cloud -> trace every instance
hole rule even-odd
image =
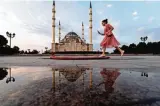
[[[137,11],[135,11],[131,14],[134,16],[137,16],[138,15]]]
[[[151,16],[152,17],[149,17],[148,21],[151,22],[155,20],[155,17]]]
[[[135,17],[133,17],[134,22],[135,21],[139,19],[139,17],[137,16]]]
[[[160,27],[157,27],[153,28],[149,28],[145,30],[144,29],[144,33],[149,33],[154,32],[156,34],[160,34]]]
[[[114,28],[113,33],[114,31],[115,36],[118,38],[120,35],[120,20],[112,20],[111,18],[111,23]]]
[[[50,2],[38,1],[26,1],[28,2],[23,1],[15,2],[17,3],[12,2],[8,3],[6,2],[0,3],[0,5],[3,4],[0,8],[0,23],[4,26],[0,26],[0,33],[4,35],[6,31],[12,32],[16,33],[16,37],[11,41],[13,41],[13,45],[17,45],[18,46],[22,49],[29,49],[27,48],[33,49],[37,48],[36,49],[40,50],[47,46],[50,48],[51,43],[52,39],[52,11],[51,13],[52,7],[52,3]],[[81,24],[83,19],[84,21],[85,27],[85,31],[88,32],[88,28],[87,27],[88,23],[86,25],[86,19],[88,21],[88,11],[84,12],[82,10],[84,9],[77,9],[76,6],[77,6],[76,2],[72,2],[70,5],[68,2],[67,6],[64,2],[57,2],[56,5],[56,42],[58,42],[58,25],[59,19],[61,22],[61,28],[62,38],[70,31],[74,31],[79,35],[81,36]],[[79,14],[83,14],[85,13],[87,15],[77,15]],[[23,5],[23,9],[20,9],[22,5]],[[75,12],[75,8],[76,10],[78,12]]]
[[[143,27],[140,27],[136,30],[138,31],[142,31],[146,28]]]
[[[48,25],[47,21],[43,15],[37,15],[29,11],[29,9],[20,10],[18,7],[16,8],[13,7],[15,6],[10,4],[13,4],[11,3],[4,3],[4,7],[1,7],[1,14],[3,11],[3,15],[0,16],[0,22],[2,26],[0,26],[0,33],[4,35],[5,35],[6,31],[8,31],[12,33],[16,33],[15,39],[14,37],[12,40],[12,44],[13,46],[16,45],[20,47],[20,49],[24,49],[25,50],[29,48],[32,49],[37,49],[39,50],[44,49],[45,46],[49,46],[51,41],[51,30],[49,29],[50,23],[48,27]],[[24,15],[18,13],[18,12],[22,12],[21,11],[25,13],[26,14],[24,18]],[[24,9],[26,5],[23,1],[24,5],[23,3]],[[8,11],[4,8],[7,7]],[[16,5],[20,3],[18,2],[17,2]],[[12,6],[6,6],[9,5],[10,5]],[[21,1],[20,4],[22,3]],[[18,8],[19,10],[17,10]]]
[[[103,11],[97,11],[98,14],[101,15],[103,14]]]
[[[106,6],[109,8],[113,7],[112,6],[112,4],[107,4]]]
[[[149,4],[154,3],[150,0],[145,0],[145,2],[144,0],[145,4]]]
[[[142,30],[139,34],[141,36],[147,36],[150,38],[147,40],[152,41],[159,41],[160,37],[159,35],[160,33],[160,27],[157,27],[153,28],[146,28]]]
[[[155,33],[153,32],[149,32],[151,33],[141,33],[139,37],[143,37],[147,36],[148,37],[147,42],[156,42],[158,40],[156,39],[155,38]]]
[[[16,33],[16,36],[13,40],[12,38],[13,44],[18,46],[22,49],[35,49],[33,48],[40,50],[47,46],[49,48],[51,47],[52,35],[52,0],[49,2],[50,1],[36,0],[33,1],[29,0],[19,0],[14,1],[10,0],[9,2],[0,2],[0,34],[5,35],[5,32],[8,31],[14,33]],[[82,2],[78,1],[66,1],[68,2],[61,1],[57,1],[56,4],[56,42],[58,42],[58,23],[60,19],[61,25],[61,33],[62,39],[68,32],[72,31],[76,32],[80,37],[82,33],[82,27],[81,25],[83,20],[84,25],[85,37],[85,38],[89,43],[89,14],[88,10],[89,6],[89,1]],[[105,2],[101,2],[97,1],[99,2],[92,2],[93,8],[93,38],[94,48],[100,49],[99,48],[99,44],[103,38],[103,37],[98,35],[97,33],[97,29],[100,29],[101,32],[103,32],[103,28],[101,28],[102,26],[100,23],[102,19],[108,18],[110,23],[115,29],[114,28],[114,33],[117,39],[121,42],[125,42],[126,40],[125,35],[129,36],[133,32],[132,36],[136,34],[134,33],[139,30],[136,28],[140,28],[140,32],[144,31],[139,27],[142,26],[146,26],[141,23],[135,23],[136,26],[127,27],[134,24],[130,22],[129,22],[126,16],[125,22],[124,24],[123,17],[115,11],[110,12],[110,9],[106,10],[107,6],[109,8],[113,7],[113,5],[111,4],[106,4]],[[132,17],[134,21],[135,20],[139,19],[139,15],[135,10]],[[157,33],[153,33],[155,34],[150,36],[157,36]],[[121,28],[122,30],[124,26],[124,30],[122,32]],[[152,17],[150,20],[154,20]],[[127,37],[127,43],[128,41],[129,37],[128,39]],[[130,14],[130,11],[127,12]],[[128,26],[127,24],[128,22],[129,24]],[[85,3],[84,5],[82,4]],[[22,8],[23,5],[23,10]]]
[[[148,33],[146,36],[148,37],[147,41],[150,42],[155,42],[156,40],[154,38],[155,35],[153,31],[152,33]]]
[[[133,19],[135,21],[139,19],[138,13],[139,12],[135,11],[132,13]]]

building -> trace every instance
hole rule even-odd
[[[57,68],[59,69],[53,68],[52,71],[52,84],[54,91],[56,91],[62,89],[62,91],[64,86],[62,88],[61,84],[63,85],[68,85],[68,83],[76,83],[77,86],[83,88],[89,86],[87,87],[92,88],[93,84],[93,73],[92,75],[93,68],[89,68],[81,67],[78,68],[73,66],[74,67]]]
[[[55,1],[53,1],[52,16],[52,45],[51,43],[52,50],[51,48],[52,52],[56,52],[71,51],[93,51],[92,36],[92,6],[90,1],[89,16],[89,43],[86,43],[86,40],[84,38],[84,26],[82,21],[82,35],[81,37],[74,32],[73,31],[68,33],[68,35],[67,33],[63,39],[61,39],[61,25],[59,20],[59,41],[57,44],[55,41],[55,25],[56,17],[55,19],[56,15],[55,17],[56,10]]]

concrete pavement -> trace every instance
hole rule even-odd
[[[0,67],[5,67],[22,66],[37,66],[52,67],[69,66],[73,66],[77,65],[82,66],[89,66],[97,68],[99,67],[114,68],[146,68],[146,69],[150,68],[158,70],[160,69],[160,56],[126,56],[122,57],[118,56],[111,56],[111,59],[105,60],[53,60],[49,59],[49,56],[39,56],[41,57],[35,56],[36,57],[30,56],[31,57],[27,56],[28,57],[24,56],[24,57],[22,56],[18,57],[17,55],[16,57],[10,56],[12,57],[9,56],[5,57],[0,57]]]

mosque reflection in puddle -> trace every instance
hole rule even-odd
[[[63,88],[64,90],[64,85],[69,85],[71,83],[75,83],[75,81],[77,86],[79,84],[82,85],[84,88],[85,84],[84,85],[86,71],[89,71],[89,76],[90,74],[89,79],[89,88],[92,88],[92,72],[91,70],[93,69],[89,68],[84,68],[70,67],[70,68],[54,69],[52,69],[53,73],[53,81],[52,79],[53,90],[56,91],[56,88],[60,90],[61,89]],[[67,79],[67,83],[66,81]],[[57,76],[59,77],[56,77]]]
[[[93,98],[97,96],[101,96],[102,95],[106,97],[104,98],[108,97],[108,95],[114,91],[114,90],[113,86],[116,80],[120,74],[119,70],[117,69],[108,69],[104,68],[98,73],[102,78],[102,80],[96,79],[94,78],[93,80],[93,69],[91,68],[82,68],[73,67],[69,68],[57,69],[52,69],[53,73],[53,77],[52,81],[53,89],[52,89],[54,93],[58,93],[59,95],[63,94],[70,95],[74,95],[78,94],[80,97],[80,94],[82,98],[85,99],[84,95],[86,98],[91,100],[91,98]],[[101,92],[102,91],[101,88],[105,89],[105,91]],[[68,85],[68,89],[66,88]],[[91,97],[88,97],[89,96]]]
[[[151,77],[152,79],[153,74],[144,73],[144,72],[125,71],[117,69],[99,68],[96,69],[92,68],[80,67],[76,66],[78,67],[73,67],[57,68],[59,69],[53,68],[52,71],[48,70],[47,68],[47,72],[45,71],[40,75],[45,77],[42,80],[38,81],[37,79],[34,84],[34,81],[31,85],[36,84],[30,88],[29,84],[29,89],[24,90],[27,96],[27,91],[28,90],[28,94],[32,94],[30,89],[32,89],[36,91],[39,90],[38,97],[36,93],[35,100],[34,100],[30,102],[36,103],[40,103],[44,102],[48,103],[52,105],[68,106],[75,105],[80,106],[91,105],[100,106],[98,105],[109,106],[115,106],[118,104],[122,105],[122,106],[138,104],[148,104],[147,100],[150,100],[149,96],[153,94],[154,94],[155,99],[150,101],[150,102],[155,103],[153,102],[160,100],[155,97],[159,97],[158,93],[156,93],[152,92],[156,89],[149,89],[152,87],[156,88],[154,86],[153,80],[158,81],[153,79],[149,86],[144,85],[143,83],[146,83]],[[11,68],[0,68],[0,80],[4,80],[4,83],[15,82],[15,79],[12,74],[14,74],[15,71],[12,72]],[[148,95],[148,99],[146,99],[146,98],[146,91]],[[45,76],[44,73],[47,73],[48,76]],[[16,83],[17,84],[18,82],[18,77]],[[139,101],[134,101],[134,100],[138,100]],[[37,72],[36,74],[33,75],[37,75]],[[150,78],[145,78],[148,77]]]
[[[120,105],[125,106],[139,104],[148,104],[147,99],[146,101],[143,97],[142,101],[138,99],[138,101],[133,101],[136,100],[132,98],[139,98],[132,95],[134,95],[132,91],[134,91],[134,89],[130,90],[132,89],[126,85],[129,85],[127,84],[121,87],[129,90],[122,92],[124,91],[120,91],[114,87],[118,84],[117,80],[120,76],[124,76],[124,73],[118,69],[111,69],[103,68],[97,72],[94,71],[93,68],[82,68],[72,67],[72,68],[52,69],[53,73],[52,86],[53,86],[52,93],[53,93],[52,97],[54,98],[53,101],[60,105],[64,103],[65,103],[66,106],[68,102],[68,106],[71,104],[74,104],[75,101],[79,106],[91,105],[98,106],[115,106],[119,104]],[[148,77],[148,73],[139,72],[138,74],[142,77]],[[144,90],[139,88],[138,91]],[[152,104],[155,101],[151,101]],[[120,86],[116,86],[119,87],[120,87]]]

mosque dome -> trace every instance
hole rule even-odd
[[[67,33],[64,38],[65,39],[63,39],[59,42],[64,42],[68,43],[72,41],[77,41],[75,42],[79,43],[84,41],[81,39],[79,35],[72,31],[68,33]]]
[[[64,75],[65,78],[70,82],[75,82],[82,74],[86,69],[85,68],[83,69],[77,69],[77,66],[76,68],[72,67],[74,68],[69,68],[65,69],[67,68],[63,69],[64,70],[59,72],[63,75]]]
[[[67,36],[77,36],[78,38],[78,35],[74,32],[70,32],[65,35]]]

